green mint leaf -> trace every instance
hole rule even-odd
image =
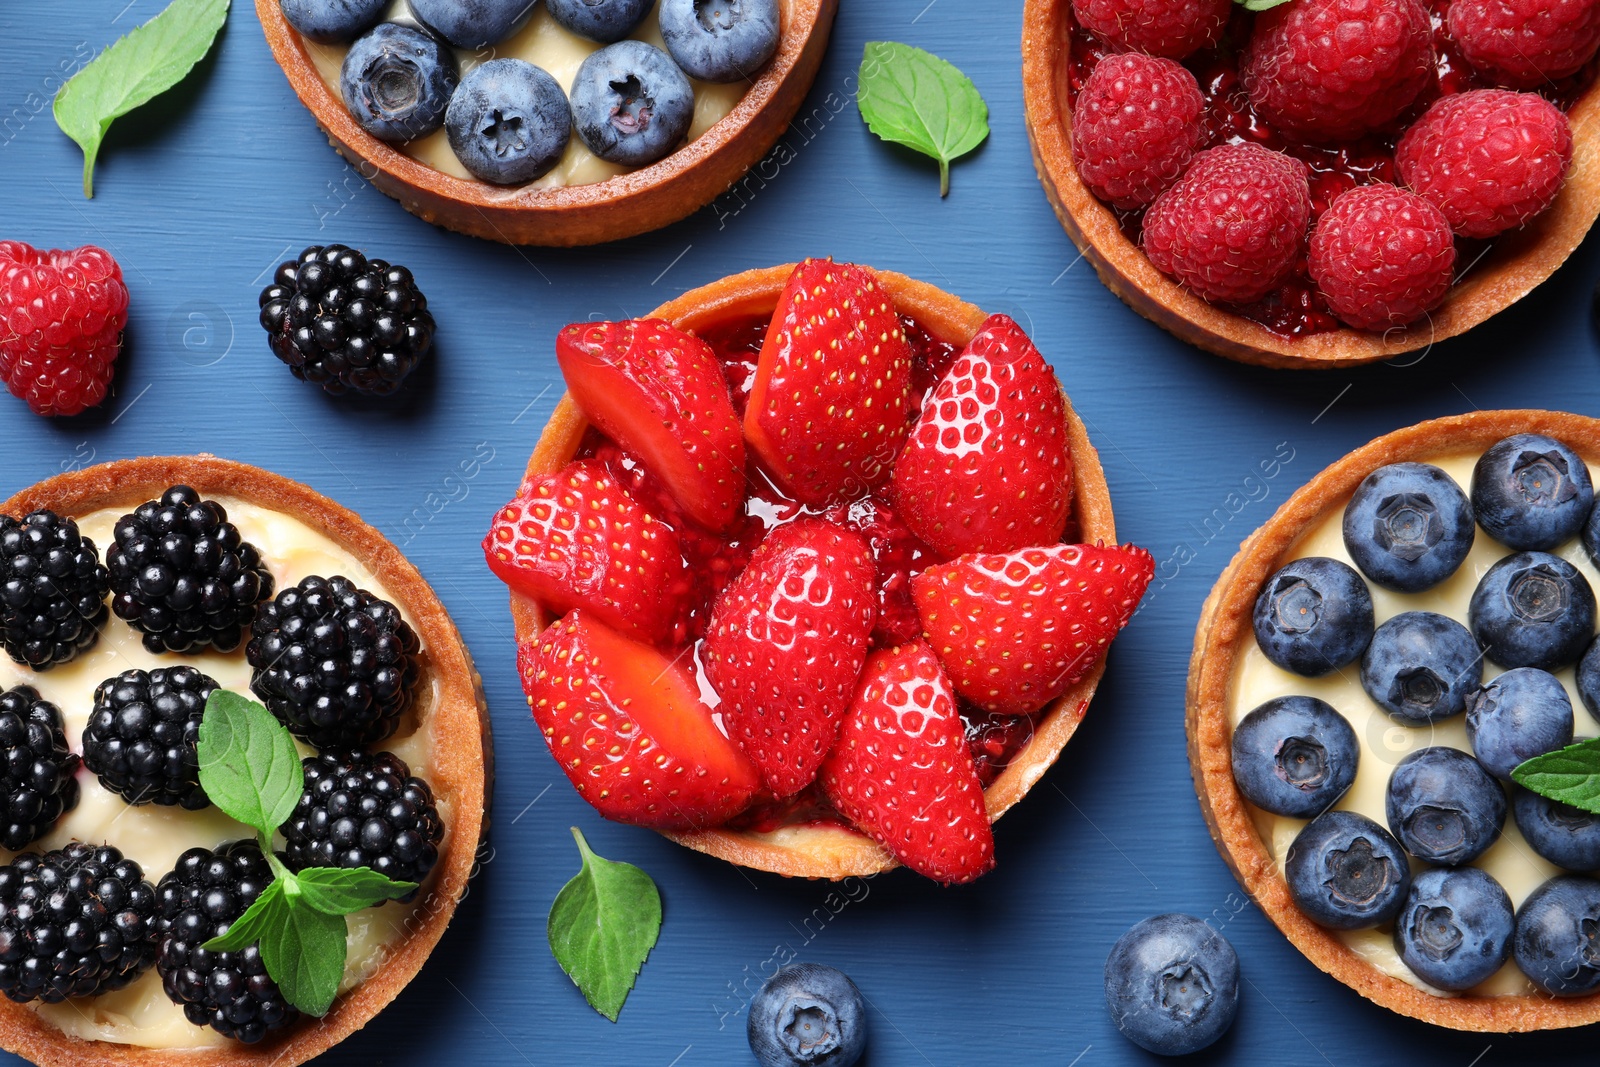
[[[572,979],[592,1007],[615,1023],[641,968],[659,936],[662,912],[659,892],[647,873],[631,864],[606,860],[593,853],[579,829],[571,828],[582,858],[581,871],[559,891],[548,916],[547,933],[552,953],[564,972]]]
[[[282,923],[283,917],[280,913],[287,905],[284,897],[282,881],[273,880],[241,916],[230,924],[226,932],[206,942],[202,947],[210,951],[225,952],[240,951],[260,941],[267,930]]]
[[[238,695],[220,689],[210,695],[199,731],[197,749],[200,782],[213,804],[229,816],[253,828],[268,839],[291,814],[303,790],[304,782],[300,756],[287,729],[263,706]]]
[[[1512,771],[1514,781],[1535,793],[1585,811],[1600,814],[1600,739],[1590,739],[1527,760]]]
[[[103,138],[114,120],[178,84],[209,51],[227,16],[230,0],[174,0],[160,14],[112,44],[64,84],[55,97],[54,115],[59,127],[84,150],[84,189],[86,197],[92,197],[93,170]]]
[[[883,140],[907,146],[940,162],[941,196],[949,194],[949,163],[973,150],[988,137],[988,108],[973,82],[952,64],[919,48],[894,42],[867,42],[859,74],[858,107],[870,130]]]
[[[417,883],[396,881],[365,867],[351,869],[318,867],[303,869],[293,876],[298,888],[300,902],[330,915],[345,915],[390,899],[397,899],[416,889]]]
[[[274,911],[274,922],[267,924],[259,940],[262,959],[266,969],[288,1001],[304,1013],[317,1017],[325,1015],[331,1006],[343,977],[347,946],[347,924],[342,916],[328,914],[308,905],[286,888],[283,898],[285,906]]]

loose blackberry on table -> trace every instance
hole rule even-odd
[[[100,784],[133,804],[179,805],[190,810],[203,808],[211,803],[199,781],[196,744],[208,697],[219,687],[213,679],[188,666],[146,671],[134,668],[102,683],[94,693],[94,707],[83,735],[83,760],[86,767],[99,776]]]
[[[14,661],[39,671],[70,661],[95,643],[109,614],[105,601],[109,588],[108,575],[93,541],[80,533],[75,521],[41,509],[20,520],[0,514],[0,641]]]
[[[0,805],[0,847],[19,851],[49,831],[64,813],[77,805],[80,793],[75,775],[80,761],[67,744],[61,712],[57,706],[42,699],[36,690],[26,685],[0,692]]]
[[[282,828],[286,844],[286,863],[293,872],[310,867],[369,868],[396,881],[422,882],[436,863],[444,829],[430,786],[410,773],[408,765],[394,753],[327,753],[303,761],[305,789],[294,811]]]

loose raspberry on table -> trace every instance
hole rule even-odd
[[[1382,182],[1352,189],[1336,197],[1318,221],[1309,243],[1308,270],[1338,318],[1358,329],[1379,330],[1410,324],[1441,302],[1452,284],[1456,254],[1450,223],[1437,206],[1417,194]]]
[[[1300,161],[1254,144],[1216,146],[1198,155],[1181,180],[1152,203],[1144,219],[1142,245],[1153,265],[1209,300],[1227,303],[1250,303],[1273,291],[1291,273],[1302,250],[1311,209],[1307,168]]]
[[[1397,169],[1405,184],[1441,208],[1458,235],[1487,239],[1524,224],[1546,210],[1560,192],[1572,159],[1573,141],[1567,116],[1537,94],[1494,89],[1459,93],[1440,99],[1407,131],[1396,151]]]
[[[102,403],[109,389],[127,320],[128,294],[119,266],[109,253],[92,245],[69,251],[36,249],[20,241],[0,241],[0,378],[12,394],[26,401],[33,413],[45,416],[71,416]]]
[[[1593,58],[1600,47],[1600,4],[1592,0],[1452,0],[1447,18],[1448,31],[1470,63],[1495,83],[1513,88],[1533,88],[1574,74]]]
[[[1231,15],[1233,0],[1072,0],[1073,14],[1077,22],[1112,47],[1180,60],[1201,49],[1217,45]]]
[[[1205,140],[1204,101],[1194,75],[1173,60],[1131,53],[1106,57],[1099,62],[1078,96],[1073,115],[1073,150],[1081,179],[1097,197],[1120,209],[1137,209],[1147,205],[1177,180]]]
[[[1241,81],[1255,110],[1280,130],[1313,141],[1353,139],[1395,120],[1435,76],[1430,15],[1420,0],[1296,0],[1259,14],[1239,67]]]

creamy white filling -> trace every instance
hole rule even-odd
[[[1430,726],[1410,728],[1393,721],[1361,688],[1358,662],[1321,679],[1304,678],[1273,665],[1250,638],[1235,664],[1228,705],[1233,725],[1261,703],[1279,696],[1303,694],[1324,700],[1351,721],[1362,749],[1355,784],[1335,807],[1359,812],[1387,827],[1384,798],[1393,767],[1410,752],[1432,745],[1447,745],[1470,752],[1463,714]],[[1370,583],[1377,625],[1404,611],[1427,610],[1466,622],[1470,598],[1481,576],[1512,551],[1478,528],[1471,552],[1454,576],[1421,594],[1399,594]],[[1502,837],[1474,863],[1495,877],[1506,890],[1515,906],[1560,869],[1536,854],[1525,841],[1508,810]],[[1440,995],[1448,995],[1427,985],[1403,963],[1394,947],[1390,927],[1337,934],[1342,940],[1379,971]],[[1304,537],[1283,561],[1317,555],[1329,557],[1354,565],[1342,542],[1342,506]],[[1282,873],[1286,852],[1305,822],[1252,808],[1257,828]],[[1511,961],[1470,993],[1477,995],[1530,994],[1535,988]],[[1573,701],[1578,737],[1600,735],[1600,726],[1578,697],[1573,667],[1556,672]],[[1555,551],[1576,567],[1599,593],[1600,575],[1576,538]],[[1430,460],[1468,491],[1477,454]],[[1484,659],[1485,682],[1503,670]],[[1414,871],[1427,866],[1413,860]]]
[[[74,840],[111,844],[140,864],[152,884],[170,871],[183,851],[255,835],[211,806],[198,812],[151,804],[133,806],[100,785],[93,773],[79,771],[81,802],[32,848],[49,850]],[[32,672],[0,654],[0,689],[27,683],[61,709],[70,746],[80,753],[83,730],[93,709],[93,693],[100,683],[127,670],[185,665],[195,667],[231,691],[249,696],[250,669],[242,647],[229,655],[211,651],[184,656],[152,654],[144,649],[138,634],[112,615],[95,647],[69,663],[45,672]],[[219,1046],[231,1043],[216,1031],[188,1023],[181,1008],[166,996],[154,968],[128,987],[99,997],[30,1005],[44,1018],[75,1037],[158,1048]],[[294,518],[226,497],[216,497],[245,540],[259,548],[279,591],[313,575],[343,575],[375,595],[399,604],[373,573],[338,544]],[[373,971],[402,933],[405,920],[420,904],[388,904],[349,916],[348,962],[341,990],[347,991]],[[422,691],[394,737],[383,745],[406,761],[415,775],[429,779],[432,747],[429,712],[438,702],[435,688]],[[117,520],[130,509],[106,509],[77,518],[81,531],[92,539],[104,558]],[[447,828],[453,823],[447,800],[438,803]],[[0,862],[14,855],[0,850]],[[426,900],[426,887],[416,900]]]
[[[570,94],[572,82],[584,59],[603,45],[576,35],[559,25],[541,3],[525,25],[501,44],[478,51],[455,49],[463,76],[478,64],[493,58],[519,58],[544,69]],[[545,176],[525,185],[506,188],[509,195],[532,189],[547,189],[593,184],[629,172],[630,168],[606,162],[592,153],[574,131],[564,156]],[[692,143],[735,108],[749,86],[746,82],[722,84],[690,79],[695,95],[695,115],[684,144]],[[429,135],[397,146],[400,150],[435,170],[466,180],[477,180],[457,159],[442,128]],[[304,42],[319,75],[339,96],[341,68],[349,45]],[[651,9],[631,37],[664,49],[655,8]],[[392,0],[384,15],[386,20],[416,24],[404,0]]]

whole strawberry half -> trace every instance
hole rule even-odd
[[[33,413],[45,416],[69,416],[99,405],[108,394],[126,325],[129,298],[119,265],[106,250],[88,245],[71,251],[39,250],[19,241],[0,241],[0,378],[12,394],[26,401]]]
[[[1073,479],[1063,395],[1057,377],[1020,326],[1006,315],[991,316],[937,385],[927,401],[893,472],[893,494],[906,525],[945,557],[980,551],[997,552],[1060,540],[1070,510]]]
[[[825,794],[840,812],[891,852],[903,865],[944,884],[968,883],[994,866],[994,841],[983,792],[952,689],[931,648],[919,640],[911,644],[873,652],[866,662],[858,692],[820,775]]]
[[[785,287],[760,353],[744,419],[745,439],[783,488],[802,503],[821,506],[866,494],[887,478],[909,426],[913,353],[889,296],[869,269],[812,258],[799,264]]]
[[[626,638],[578,609],[557,621],[536,638],[519,646],[519,670],[532,713],[555,759],[581,795],[607,819],[664,830],[687,830],[718,826],[745,807],[761,783],[755,767],[718,728],[709,709],[701,702],[691,670],[650,646]]]
[[[498,511],[482,546],[490,569],[514,590],[532,598],[555,614],[582,607],[600,620],[649,641],[660,641],[670,634],[684,609],[691,584],[675,532],[655,519],[600,464],[581,461],[523,483],[517,497]]]
[[[716,602],[703,648],[705,674],[721,700],[720,709],[731,734],[755,762],[771,790],[779,796],[793,795],[810,783],[834,741],[840,720],[854,695],[876,613],[875,570],[871,551],[863,536],[816,519],[802,519],[774,529],[752,555],[747,567]]]
[[[558,333],[556,356],[573,398],[589,421],[639,459],[665,483],[685,513],[695,522],[716,532],[729,528],[743,512],[745,444],[723,372],[713,350],[704,341],[659,318],[618,322],[574,323]]]
[[[1035,713],[1089,672],[1134,612],[1155,571],[1151,554],[1132,545],[1060,545],[1022,549],[1008,554],[975,554],[929,568],[913,581],[913,595],[928,639],[957,691],[985,711],[1015,715]]]

